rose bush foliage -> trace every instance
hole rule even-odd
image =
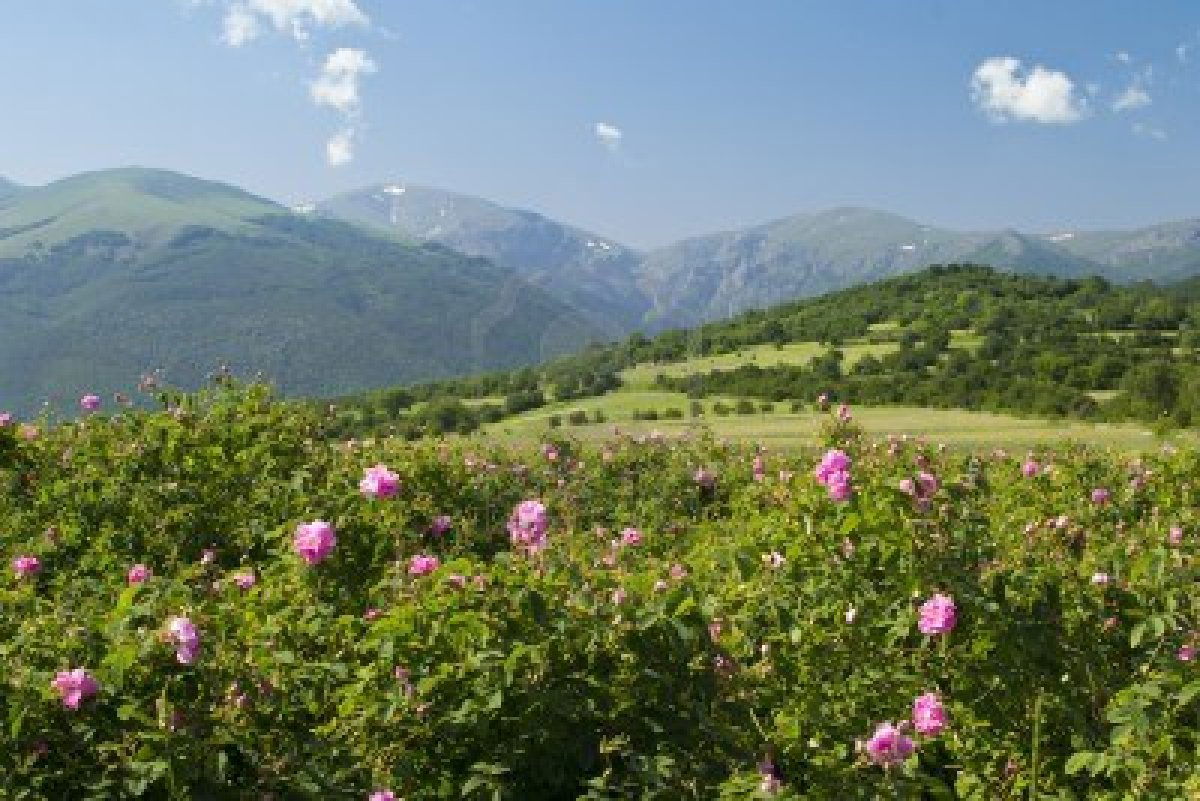
[[[263,387],[222,387],[193,395],[163,394],[170,411],[105,413],[35,430],[0,425],[0,534],[5,560],[36,557],[38,570],[10,571],[0,585],[0,788],[13,799],[210,798],[214,799],[519,798],[567,799],[1178,798],[1199,794],[1196,643],[1197,453],[1163,452],[1137,460],[1076,449],[966,455],[914,440],[867,442],[846,418],[830,420],[828,451],[782,454],[700,438],[686,441],[621,436],[595,449],[560,440],[548,448],[503,453],[477,441],[344,443],[325,439],[326,417],[273,400]],[[318,561],[301,557],[296,533],[318,520],[337,533]],[[819,482],[815,468],[824,460],[848,478]]]

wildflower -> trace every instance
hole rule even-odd
[[[257,581],[256,575],[252,570],[247,572],[236,574],[233,578],[235,585],[242,590],[248,590],[254,586]]]
[[[848,501],[852,493],[851,478],[849,472],[840,472],[834,474],[828,484],[826,485],[830,499],[836,502],[843,502]]]
[[[641,544],[643,540],[641,532],[637,528],[627,527],[622,532],[620,542],[621,546],[636,546]]]
[[[772,569],[778,569],[786,562],[785,557],[777,551],[773,551],[768,554],[763,554],[762,558],[765,564]]]
[[[398,475],[390,470],[384,464],[378,464],[364,470],[364,475],[359,484],[359,491],[366,497],[376,499],[385,499],[393,497],[400,491],[400,480]]]
[[[914,742],[898,728],[888,721],[880,724],[872,736],[865,744],[865,750],[868,757],[873,763],[887,768],[901,763],[914,752]]]
[[[918,626],[921,633],[928,635],[939,635],[948,633],[954,629],[957,621],[956,612],[956,605],[950,596],[938,593],[934,595],[921,606]]]
[[[453,526],[453,521],[451,517],[447,515],[440,515],[435,517],[430,526],[430,531],[435,535],[440,536],[445,534],[451,530]]]
[[[365,621],[370,622],[378,619],[383,615],[383,611],[377,607],[369,607],[364,611],[363,618]]]
[[[1193,661],[1196,655],[1196,648],[1190,644],[1185,644],[1179,648],[1176,654],[1178,660],[1186,662]]]
[[[76,668],[69,671],[59,671],[51,682],[52,688],[58,692],[64,706],[71,710],[77,710],[82,702],[97,693],[99,689],[99,683],[83,668]]]
[[[944,707],[936,693],[926,693],[916,698],[913,703],[912,717],[914,728],[918,733],[931,736],[939,734],[946,726],[946,715]]]
[[[367,801],[398,801],[398,798],[394,792],[385,789],[376,791],[370,794]]]
[[[101,398],[95,394],[87,394],[82,396],[79,402],[81,408],[89,412],[98,410],[101,405]]]
[[[215,562],[216,558],[216,550],[211,548],[207,548],[202,550],[201,561],[201,565],[209,565]]]
[[[688,573],[687,569],[682,565],[677,563],[673,563],[669,570],[669,574],[672,579],[678,581],[687,577]]]
[[[439,559],[435,556],[417,554],[411,557],[408,567],[408,574],[415,576],[424,576],[436,571],[440,564]]]
[[[13,424],[14,416],[9,412],[0,412],[0,428],[8,427]]]
[[[818,406],[823,410],[827,409],[830,401],[828,393],[822,392],[817,397],[816,401]]]
[[[759,764],[758,769],[761,777],[760,788],[760,792],[767,795],[775,795],[782,789],[782,779],[777,767],[769,757]]]
[[[538,552],[546,546],[549,521],[545,505],[537,500],[526,500],[515,506],[507,525],[511,543],[530,554]]]
[[[1177,525],[1170,527],[1168,535],[1168,543],[1173,546],[1178,546],[1182,544],[1183,538],[1183,528]]]
[[[448,584],[458,589],[464,589],[467,585],[467,579],[464,575],[458,574],[449,575],[446,580]]]
[[[197,657],[199,649],[199,633],[197,627],[186,617],[178,616],[170,619],[168,623],[168,632],[170,639],[176,647],[176,658],[179,663],[185,665],[190,665],[194,663]]]
[[[668,588],[668,584],[665,580],[659,579],[654,582],[653,589],[656,592],[660,592],[664,591]]]
[[[851,466],[851,459],[845,452],[839,449],[831,449],[825,453],[821,461],[815,469],[814,473],[819,483],[826,484],[831,480],[832,476],[838,473],[847,472]]]
[[[1036,477],[1042,470],[1042,466],[1036,461],[1031,458],[1025,461],[1021,467],[1021,472],[1023,476],[1029,478]]]
[[[1100,505],[1105,505],[1111,500],[1111,494],[1109,490],[1105,488],[1094,488],[1091,493],[1091,500],[1093,504]]]
[[[1110,576],[1106,573],[1098,572],[1092,575],[1091,582],[1092,584],[1098,586],[1107,586],[1110,582]]]
[[[542,446],[542,453],[548,462],[556,462],[559,457],[559,452],[556,446],[547,443]]]
[[[35,426],[28,424],[23,424],[18,430],[18,434],[23,440],[28,441],[36,440],[39,436],[39,429]]]
[[[296,530],[293,540],[293,548],[308,565],[316,565],[327,557],[331,552],[336,544],[336,537],[333,526],[328,522],[321,520],[299,525]]]
[[[855,620],[857,616],[857,612],[856,607],[850,606],[847,610],[844,617],[846,624],[852,624]]]
[[[916,489],[915,482],[910,478],[904,478],[899,481],[898,487],[900,491],[911,496],[916,496]]]
[[[615,605],[621,605],[627,598],[627,591],[621,587],[617,587],[611,594],[611,602]]]
[[[34,556],[25,555],[16,557],[12,561],[12,567],[18,578],[26,578],[37,574],[41,569],[41,564],[39,559]]]
[[[132,566],[127,573],[127,582],[130,586],[142,584],[152,576],[152,571],[148,566],[139,563]]]
[[[849,422],[852,418],[852,414],[848,405],[844,404],[840,404],[837,413],[838,420],[844,423]]]
[[[761,455],[756,455],[752,464],[752,476],[754,480],[760,482],[765,479],[765,461]]]
[[[705,468],[701,467],[696,470],[693,477],[696,484],[702,488],[708,490],[714,489],[716,478],[714,473]]]

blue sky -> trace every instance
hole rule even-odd
[[[848,203],[883,208],[931,223],[964,228],[1011,226],[1032,230],[1130,226],[1200,214],[1200,3],[1190,0],[1003,0],[118,0],[10,0],[0,17],[0,176],[39,184],[77,171],[130,164],[165,167],[233,183],[292,204],[379,181],[405,180],[448,188],[547,213],[637,246]]]

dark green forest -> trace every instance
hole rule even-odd
[[[806,365],[748,366],[672,378],[660,375],[657,386],[696,398],[727,395],[777,401],[809,402],[824,392],[833,402],[915,405],[1109,421],[1138,420],[1168,428],[1200,425],[1200,279],[1165,288],[1150,284],[1116,286],[1101,278],[1065,279],[1002,272],[980,264],[934,265],[921,272],[740,315],[730,320],[648,337],[640,334],[534,367],[379,391],[336,399],[345,432],[386,431],[412,436],[430,432],[465,431],[545,403],[602,394],[619,388],[621,369],[643,363],[666,364],[768,344],[820,342],[826,350]],[[892,342],[896,350],[881,356],[866,356],[847,368],[839,348],[851,342]],[[955,346],[954,332],[972,332],[974,347]],[[463,400],[501,397],[505,402],[468,406]]]

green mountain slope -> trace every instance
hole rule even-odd
[[[71,400],[84,390],[106,392],[130,387],[145,370],[163,368],[169,381],[190,386],[222,362],[241,370],[262,371],[290,394],[330,394],[385,384],[523,364],[580,347],[597,335],[573,310],[505,268],[434,245],[409,246],[342,222],[304,217],[237,189],[168,172],[136,169],[93,173],[22,191],[17,201],[0,206],[0,359],[0,407],[26,411],[43,398]]]
[[[332,198],[316,206],[321,214],[386,229],[411,240],[437,242],[469,255],[485,257],[509,268],[578,309],[610,334],[622,334],[640,325],[650,306],[637,284],[641,255],[608,239],[547,218],[534,212],[508,208],[479,198],[418,185],[381,184]]]
[[[1107,273],[1118,280],[1137,280],[1144,277],[1159,281],[1179,281],[1200,273],[1200,219],[1190,219],[1152,226],[1131,231],[1101,232],[1064,232],[1050,237],[1064,250],[1102,265]]]

